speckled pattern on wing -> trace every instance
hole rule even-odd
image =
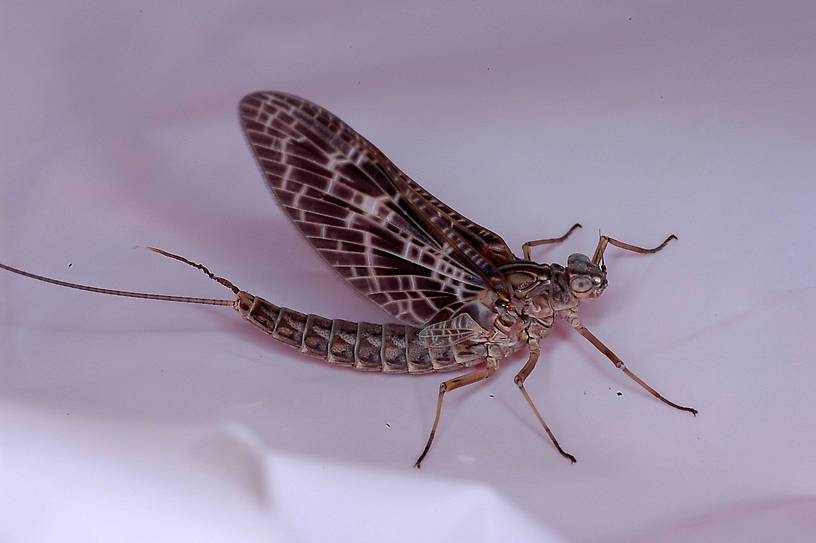
[[[268,91],[250,94],[241,101],[239,108],[242,127],[269,186],[287,214],[323,258],[354,287],[396,318],[414,325],[446,320],[486,288],[496,288],[504,279],[498,266],[515,258],[501,237],[469,220],[442,203],[405,175],[378,149],[330,112],[304,99],[284,93]]]

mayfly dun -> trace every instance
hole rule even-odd
[[[51,279],[2,264],[3,269],[49,283],[99,293],[179,302],[231,306],[247,321],[286,345],[331,364],[365,371],[417,374],[467,369],[464,374],[440,383],[433,428],[415,465],[418,469],[434,441],[446,392],[487,379],[497,370],[500,361],[526,346],[529,356],[514,381],[559,453],[574,463],[576,458],[562,448],[523,385],[538,361],[541,341],[552,331],[555,321],[562,318],[640,386],[667,405],[696,415],[697,411],[668,400],[626,367],[623,362],[582,324],[577,310],[582,302],[600,297],[608,285],[604,253],[609,245],[644,255],[661,251],[675,236],[671,235],[655,248],[640,247],[601,235],[593,255],[572,254],[565,265],[537,263],[531,259],[532,247],[563,242],[580,224],[575,224],[561,237],[529,241],[522,245],[523,258],[516,257],[501,237],[461,215],[437,199],[397,168],[380,150],[327,110],[302,98],[272,91],[251,93],[240,101],[239,111],[242,128],[267,183],[281,207],[326,262],[354,287],[400,323],[381,324],[331,319],[278,306],[245,291],[188,259],[153,247],[147,249],[194,266],[232,291],[235,299],[207,299],[110,290]]]

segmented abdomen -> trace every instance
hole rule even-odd
[[[314,357],[320,358],[331,364],[351,367],[364,371],[382,371],[386,373],[406,373],[419,374],[437,371],[446,371],[479,363],[483,360],[483,345],[428,347],[421,344],[416,337],[420,328],[398,324],[379,324],[331,319],[312,314],[304,314],[291,309],[277,306],[259,297],[240,292],[235,307],[244,318],[276,339]]]

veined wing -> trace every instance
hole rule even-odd
[[[461,313],[446,321],[442,321],[427,325],[418,332],[417,336],[420,343],[428,347],[445,347],[455,345],[474,338],[479,337],[485,338],[488,334],[486,330],[473,320],[473,319],[468,313]]]
[[[504,241],[496,234],[470,221],[438,200],[403,173],[377,148],[330,112],[304,99],[284,93],[268,91],[250,94],[241,101],[239,109],[242,127],[269,187],[291,219],[324,259],[353,286],[393,316],[416,325],[445,320],[485,288],[505,289],[498,265],[514,258]]]

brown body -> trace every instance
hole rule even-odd
[[[234,306],[244,319],[279,341],[313,357],[319,358],[333,365],[349,367],[359,370],[399,374],[403,373],[420,374],[450,371],[481,362],[484,357],[484,346],[462,344],[433,347],[425,345],[418,337],[421,328],[408,325],[356,322],[339,319],[329,319],[318,315],[301,313],[291,309],[277,306],[261,298],[245,292],[239,292]]]
[[[366,371],[419,374],[472,367],[469,372],[443,382],[439,389],[436,416],[428,441],[415,466],[419,466],[431,446],[440,418],[444,393],[488,378],[499,368],[499,361],[525,346],[530,356],[514,380],[560,454],[574,462],[576,458],[562,449],[523,386],[538,361],[541,339],[549,334],[557,318],[564,319],[639,385],[670,406],[696,414],[696,410],[667,400],[628,369],[619,358],[581,324],[577,310],[582,301],[599,297],[607,285],[603,254],[609,244],[641,254],[659,252],[674,236],[669,236],[660,246],[646,250],[602,235],[592,258],[579,254],[570,255],[566,266],[531,262],[530,247],[564,241],[579,224],[560,237],[527,242],[523,246],[524,260],[516,257],[500,236],[457,213],[399,170],[381,151],[329,111],[297,96],[273,91],[249,94],[240,102],[239,111],[242,127],[269,188],[294,224],[331,267],[400,324],[379,324],[332,319],[283,308],[241,290],[227,280],[213,275],[204,266],[159,249],[147,248],[198,268],[236,294],[234,300],[205,299],[118,291],[75,284],[40,276],[2,264],[0,268],[44,282],[105,294],[180,302],[233,306],[243,318],[275,339],[330,364]]]

